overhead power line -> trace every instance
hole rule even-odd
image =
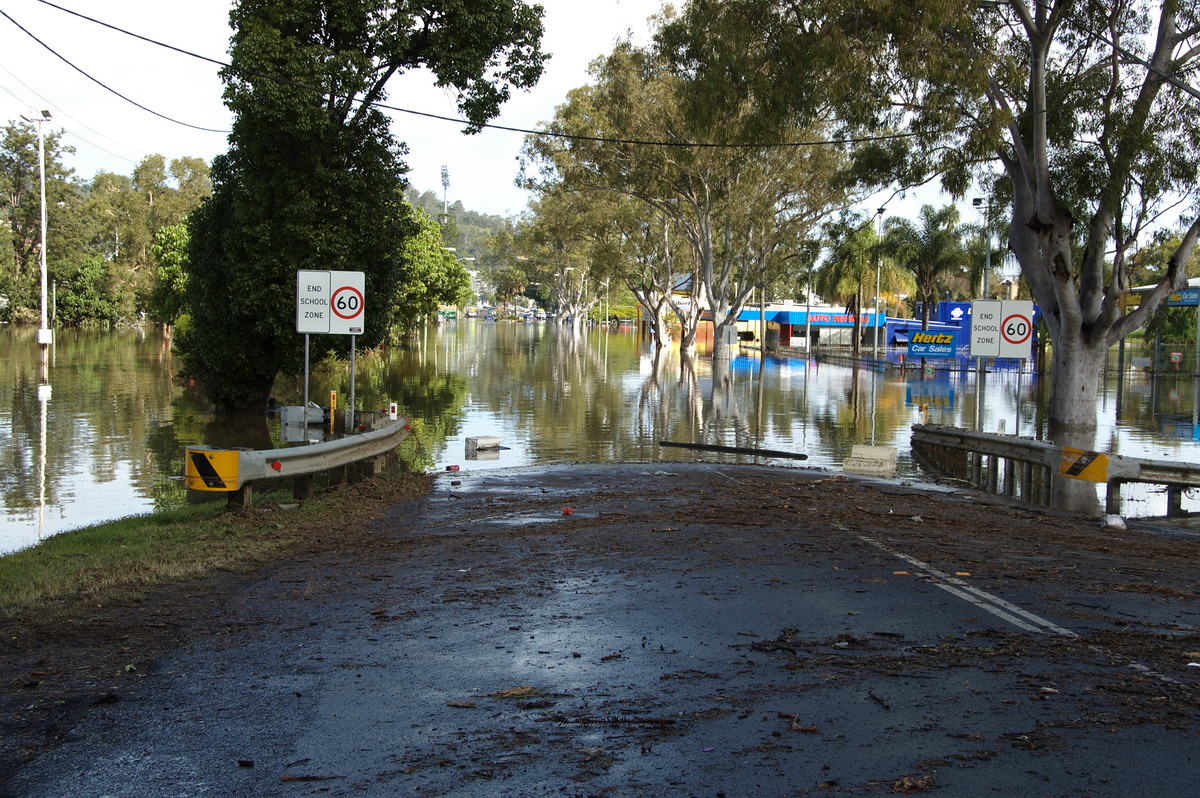
[[[9,78],[23,87],[31,94],[39,99],[44,107],[55,108],[56,118],[65,117],[81,127],[119,146],[133,150],[134,148],[112,139],[62,110],[49,99],[44,97],[7,68],[0,66],[0,70],[7,74]],[[64,128],[65,132],[91,147],[118,159],[133,163],[138,163],[135,159],[111,151],[73,130]],[[12,92],[8,87],[0,86],[2,90],[18,102],[25,104],[27,100]]]
[[[681,148],[738,149],[756,149],[772,147],[805,147],[854,144],[910,138],[918,135],[910,132],[874,135],[859,137],[783,142],[726,143],[672,141],[614,138],[563,133],[490,123],[481,123],[477,127],[535,136],[598,143]],[[232,69],[243,75],[261,78],[285,85],[324,95],[321,89],[252,70],[235,67],[227,62],[198,54],[133,32],[62,6],[48,0],[37,0],[42,4],[67,14],[150,44],[222,67]],[[0,11],[11,22],[61,60],[102,87],[130,103],[157,116],[185,126],[209,132],[229,132],[201,127],[178,121],[150,109],[126,97],[80,69],[13,20],[7,13]],[[380,109],[469,126],[475,125],[470,120],[374,102],[372,106]]]
[[[6,12],[0,9],[0,14],[7,19],[15,26],[45,49],[77,72],[107,91],[146,112],[170,122],[186,127],[206,132],[226,133],[230,131],[204,127],[181,121],[154,110],[130,98],[104,83],[73,63],[55,50],[19,23]]]
[[[533,136],[597,143],[680,148],[738,149],[784,148],[858,144],[914,138],[921,134],[910,131],[842,138],[787,142],[721,143],[707,142],[687,142],[617,138],[571,134],[490,123],[475,124],[466,119],[373,102],[372,106],[381,109],[458,124]],[[42,4],[62,12],[150,44],[224,68],[232,69],[241,74],[273,81],[277,83],[324,95],[320,89],[255,71],[236,67],[227,62],[198,54],[142,35],[64,7],[48,0],[37,0]],[[122,99],[156,116],[187,127],[208,132],[228,133],[228,131],[196,126],[172,118],[148,108],[117,92],[70,62],[12,19],[8,14],[0,10],[1,14],[45,48],[81,74]],[[1200,92],[1177,77],[1159,69],[1108,41],[1124,55],[1158,74],[1165,80],[1183,91],[1200,98]]]

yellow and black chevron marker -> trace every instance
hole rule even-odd
[[[187,449],[185,460],[185,481],[187,489],[205,491],[234,491],[238,489],[239,455],[238,450],[203,450]]]
[[[1072,478],[1099,483],[1107,482],[1109,459],[1108,455],[1063,446],[1058,474]]]

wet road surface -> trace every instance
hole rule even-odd
[[[709,464],[545,467],[444,475],[426,502],[396,506],[372,524],[378,542],[358,559],[265,574],[142,678],[127,681],[120,700],[98,705],[61,746],[30,763],[9,783],[23,796],[519,796],[566,795],[759,796],[891,794],[1109,796],[1190,794],[1200,776],[1197,689],[1197,602],[1177,564],[1153,576],[1155,589],[1120,589],[1148,575],[1122,570],[1123,542],[1105,539],[1093,523],[983,503],[968,495],[846,480],[820,472]],[[1125,535],[1163,547],[1194,547],[1198,541],[1133,530]]]

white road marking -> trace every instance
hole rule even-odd
[[[1064,637],[1077,638],[1077,634],[995,595],[971,585],[963,580],[937,569],[922,561],[898,551],[873,538],[858,534],[858,538],[903,561],[927,576],[934,585],[1009,623],[1029,632],[1036,633],[1050,632]]]

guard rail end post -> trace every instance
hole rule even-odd
[[[252,483],[244,483],[236,490],[229,492],[227,502],[227,507],[231,509],[235,508],[240,509],[248,509],[252,506],[253,496],[253,488]]]
[[[297,500],[303,500],[310,499],[314,493],[314,477],[311,475],[301,475],[293,478],[293,498]]]
[[[1120,515],[1122,503],[1121,492],[1122,481],[1118,480],[1109,480],[1106,486],[1105,509],[1106,514],[1113,515]]]
[[[1182,509],[1182,497],[1184,490],[1182,486],[1169,484],[1166,486],[1167,506],[1167,517],[1179,517],[1185,514]]]

